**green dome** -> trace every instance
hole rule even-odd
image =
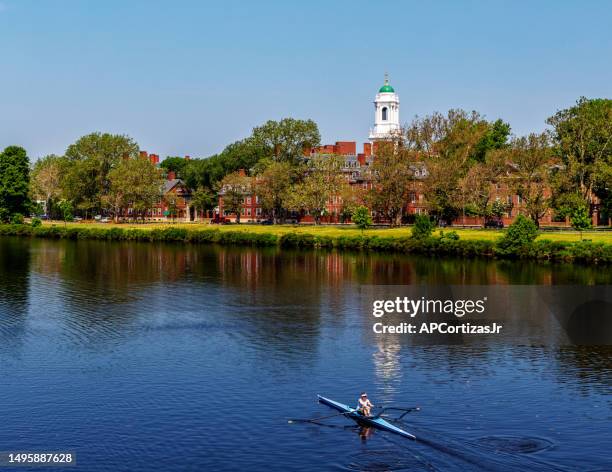
[[[394,91],[393,87],[388,84],[384,84],[379,90],[379,93],[394,93]]]

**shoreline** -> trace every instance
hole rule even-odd
[[[213,228],[193,228],[175,227],[152,228],[89,227],[44,225],[36,227],[25,224],[1,224],[0,229],[0,236],[15,236],[56,239],[156,242],[171,242],[189,244],[213,244],[258,247],[273,247],[299,249],[328,249],[389,253],[493,259],[522,259],[565,263],[606,264],[612,263],[612,244],[588,241],[570,242],[539,239],[510,253],[501,251],[497,246],[495,240],[473,239],[455,239],[435,235],[425,239],[416,239],[410,236],[398,235],[385,236],[364,234],[334,235],[316,234],[304,231],[290,231],[278,234],[271,231],[249,231],[248,227],[237,230]]]

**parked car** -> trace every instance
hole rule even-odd
[[[215,216],[217,217],[211,219],[210,222],[212,224],[226,224],[230,222],[228,218],[219,216]]]
[[[107,217],[103,217],[98,221],[101,223],[109,223],[110,221],[111,220]]]
[[[74,217],[73,221],[78,222],[82,221],[83,219],[84,218],[80,217],[76,216],[78,217]]]
[[[485,223],[485,228],[502,229],[504,228],[503,220],[499,219],[488,219]]]
[[[265,225],[273,225],[274,223],[275,222],[271,219],[260,220],[260,224]]]

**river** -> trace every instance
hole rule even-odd
[[[599,471],[612,469],[612,348],[566,337],[556,330],[554,317],[544,310],[522,314],[511,337],[477,337],[471,342],[409,342],[406,336],[377,335],[371,331],[371,314],[363,312],[358,301],[363,286],[493,285],[586,286],[611,284],[612,275],[607,268],[520,262],[446,259],[407,256],[163,244],[37,240],[0,237],[0,451],[75,451],[78,465],[68,470],[107,471],[302,471],[349,470],[370,471],[563,470]],[[376,402],[421,407],[399,423],[419,439],[415,442],[380,431],[364,430],[345,418],[330,418],[318,424],[288,422],[288,418],[312,418],[335,413],[315,400],[318,393],[352,405],[362,389]]]

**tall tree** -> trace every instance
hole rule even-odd
[[[75,143],[71,144],[66,151],[65,156],[72,164],[70,170],[66,176],[66,185],[69,197],[80,210],[98,209],[102,208],[102,197],[107,195],[110,189],[109,172],[120,163],[123,158],[137,158],[139,147],[130,137],[123,135],[114,135],[106,133],[92,133],[78,139]]]
[[[191,203],[196,211],[195,218],[197,222],[199,219],[199,212],[205,212],[214,209],[217,203],[216,195],[208,189],[203,187],[200,187],[194,191],[192,195]]]
[[[254,128],[252,134],[253,140],[268,149],[275,160],[296,163],[302,159],[304,154],[304,150],[320,144],[320,135],[318,127],[314,121],[310,120],[299,120],[291,118],[286,118],[277,122],[270,120],[261,126]]]
[[[367,200],[372,208],[377,214],[381,215],[390,221],[392,226],[401,224],[404,208],[408,199],[409,191],[414,190],[415,172],[416,168],[410,152],[407,151],[401,142],[380,142],[377,146],[375,159],[368,173],[372,181],[372,188],[367,196]]]
[[[124,159],[110,171],[108,176],[110,184],[109,192],[102,199],[113,213],[116,221],[126,208],[131,208],[133,218],[145,218],[147,210],[152,209],[153,205],[160,199],[163,180],[159,171],[149,160],[138,157]]]
[[[503,145],[508,127],[501,121],[490,123],[475,111],[469,113],[463,110],[451,110],[445,115],[435,113],[428,117],[415,119],[405,132],[406,146],[417,153],[418,158],[426,163],[427,175],[424,181],[424,192],[430,213],[450,223],[459,215],[463,207],[462,188],[461,183],[466,177],[471,166],[476,162],[485,162],[487,153]],[[474,179],[468,178],[465,183]],[[481,179],[478,184],[483,184]]]
[[[29,160],[26,151],[22,147],[14,146],[8,146],[0,155],[0,221],[9,221],[15,215],[19,214],[24,216],[28,214],[30,206],[29,191],[29,170],[30,172]]]
[[[319,156],[308,160],[306,168],[306,174],[301,182],[293,186],[287,200],[287,206],[290,210],[299,211],[305,211],[313,217],[317,225],[321,223],[321,219],[327,209],[327,205],[332,197],[340,195],[343,187],[347,183],[341,174],[342,160],[339,156]]]
[[[223,200],[223,210],[236,215],[236,222],[239,224],[245,197],[252,195],[252,191],[251,178],[245,175],[243,172],[238,171],[227,175],[222,180],[220,184],[220,194]]]
[[[554,138],[557,152],[566,166],[568,175],[573,183],[575,189],[580,192],[585,200],[590,204],[595,193],[601,200],[611,199],[612,181],[610,177],[612,173],[612,99],[588,99],[582,96],[574,106],[559,111],[546,122],[554,127]]]
[[[174,172],[179,178],[183,178],[183,172],[185,168],[191,161],[182,157],[176,156],[169,156],[162,160],[159,166],[167,172]]]
[[[31,175],[31,183],[32,193],[35,199],[44,201],[47,214],[50,212],[52,200],[56,200],[60,198],[62,194],[61,180],[65,167],[65,159],[56,155],[48,155],[36,161],[34,164]]]
[[[513,177],[514,181],[514,191],[522,200],[528,215],[533,221],[537,227],[540,219],[544,216],[550,204],[550,199],[547,193],[550,187],[550,180],[553,154],[551,149],[549,137],[546,133],[537,134],[533,133],[526,137],[515,138],[512,142],[510,156],[511,162],[514,167]]]
[[[262,208],[266,214],[272,217],[275,223],[284,219],[285,213],[285,203],[288,197],[291,186],[297,179],[297,172],[296,167],[286,162],[270,161],[266,161],[262,167],[256,178],[255,192],[260,199]]]

